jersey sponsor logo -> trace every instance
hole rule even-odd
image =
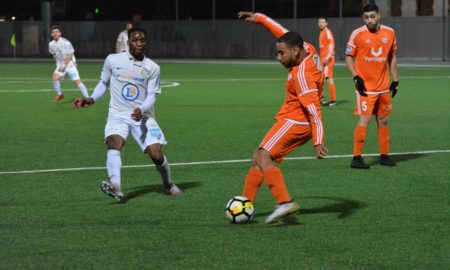
[[[382,47],[379,47],[377,53],[373,47],[371,49],[371,54],[375,57],[377,57],[381,55],[382,53]]]
[[[135,85],[130,83],[128,83],[124,85],[121,92],[123,98],[129,101],[133,101],[137,99],[139,95],[140,91],[138,87],[138,86]]]
[[[373,57],[368,56],[364,56],[364,60],[367,62],[385,62],[387,59],[387,57],[379,57],[382,53],[383,52],[382,47],[379,47],[377,52],[372,46],[371,51],[371,53]]]

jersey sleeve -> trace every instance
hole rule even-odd
[[[327,45],[327,53],[326,58],[329,59],[333,56],[334,52],[335,46],[334,38],[332,32],[329,30],[328,29],[326,33]]]
[[[357,34],[359,34],[355,31],[357,30],[353,31],[351,35],[347,44],[346,50],[345,53],[346,55],[354,57],[356,55],[357,47],[356,42],[357,38]]]
[[[49,45],[49,53],[53,55],[55,54],[53,47],[50,42]]]
[[[100,78],[102,82],[106,85],[108,85],[110,81],[112,74],[111,56],[110,54],[106,59],[104,63]]]
[[[308,117],[312,127],[313,144],[316,145],[324,144],[324,127],[322,119],[322,113],[320,104],[319,99],[319,93],[322,87],[322,82],[318,75],[319,73],[315,72],[311,72],[306,66],[300,67],[297,75],[296,86],[295,85],[298,98],[303,108],[308,111]]]
[[[156,66],[150,76],[148,81],[147,88],[147,92],[155,93],[159,94],[161,93],[160,78],[160,67],[158,66]]]
[[[65,45],[65,50],[67,54],[72,53],[74,53],[74,49],[70,41],[67,41]]]
[[[289,31],[271,18],[261,13],[255,13],[256,19],[256,23],[260,24],[263,26],[277,38],[279,38],[283,35]]]

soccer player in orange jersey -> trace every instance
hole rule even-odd
[[[260,144],[253,153],[252,163],[245,180],[243,195],[253,202],[263,181],[267,184],[277,203],[277,208],[266,218],[266,223],[270,224],[299,211],[299,205],[294,202],[287,189],[281,170],[274,165],[274,161],[281,162],[286,155],[312,138],[316,157],[320,159],[325,157],[327,150],[324,144],[324,131],[319,96],[323,83],[323,76],[319,56],[306,50],[304,41],[299,34],[292,32],[286,32],[279,37],[276,44],[278,61],[289,70],[286,85],[286,97],[280,110],[275,117],[276,122],[267,133]],[[276,23],[266,16],[249,12],[239,12],[239,17],[252,22],[275,26]]]
[[[391,93],[393,98],[396,94],[398,90],[398,79],[397,58],[395,52],[397,48],[395,33],[393,29],[384,25],[380,24],[380,16],[378,8],[375,4],[371,3],[363,7],[363,18],[365,25],[353,31],[348,42],[346,50],[346,63],[355,83],[356,90],[356,98],[355,115],[359,115],[359,121],[354,132],[354,144],[353,159],[351,163],[351,168],[364,169],[369,169],[369,165],[365,164],[361,156],[366,136],[367,127],[373,115],[375,115],[378,126],[378,134],[380,154],[380,164],[386,166],[396,166],[395,162],[390,159],[388,155],[390,144],[390,139],[388,125],[388,116],[392,111],[392,104]],[[392,83],[389,85],[389,66],[392,77]]]
[[[319,41],[319,53],[324,69],[324,74],[325,80],[328,86],[329,96],[330,100],[328,103],[323,96],[321,101],[322,105],[335,106],[336,104],[336,87],[333,78],[333,69],[335,61],[334,53],[335,49],[335,43],[334,39],[333,34],[328,27],[328,23],[326,18],[320,17],[318,20],[318,26],[320,30]]]

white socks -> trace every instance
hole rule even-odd
[[[115,186],[120,188],[121,184],[121,174],[120,176],[122,163],[120,154],[120,151],[116,150],[108,150],[107,153],[107,162],[106,162],[108,174],[111,184]]]
[[[171,185],[173,183],[171,179],[171,174],[169,165],[166,156],[164,156],[164,160],[163,164],[159,165],[155,165],[156,168],[159,172],[161,176],[163,184],[164,187],[168,189]]]
[[[79,82],[81,83],[76,86],[80,89],[81,94],[82,92],[83,97],[89,97],[87,89],[85,85],[81,82]]]
[[[53,86],[57,94],[58,95],[62,95],[61,87],[60,84],[59,80],[55,80],[54,82],[53,80]]]

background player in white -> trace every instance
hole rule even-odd
[[[130,130],[135,140],[144,152],[148,154],[153,161],[162,178],[163,185],[169,194],[176,197],[184,195],[172,180],[168,160],[162,152],[162,146],[167,143],[162,131],[154,118],[153,109],[157,95],[161,93],[160,82],[160,69],[158,65],[144,55],[146,43],[146,33],[144,29],[133,28],[128,31],[129,37],[128,43],[129,51],[109,55],[105,61],[101,76],[101,80],[96,87],[91,97],[78,98],[72,103],[76,109],[92,105],[104,95],[109,84],[111,96],[109,107],[109,113],[105,129],[105,141],[108,147],[107,156],[107,169],[110,182],[102,181],[101,186],[102,191],[119,201],[125,200],[121,187],[121,151]]]
[[[61,37],[61,30],[59,26],[55,25],[51,27],[51,35],[53,39],[49,44],[49,51],[53,56],[56,63],[56,68],[52,76],[53,86],[57,94],[54,100],[55,103],[60,100],[64,97],[61,88],[60,81],[68,74],[72,80],[80,90],[84,98],[85,97],[89,97],[88,92],[85,86],[80,79],[79,73],[76,66],[76,59],[74,53],[74,49],[70,41],[65,38]]]
[[[123,51],[128,50],[128,30],[132,28],[133,28],[133,24],[131,22],[127,22],[125,26],[125,30],[121,31],[116,41],[115,50],[116,48],[116,53],[119,53]]]

